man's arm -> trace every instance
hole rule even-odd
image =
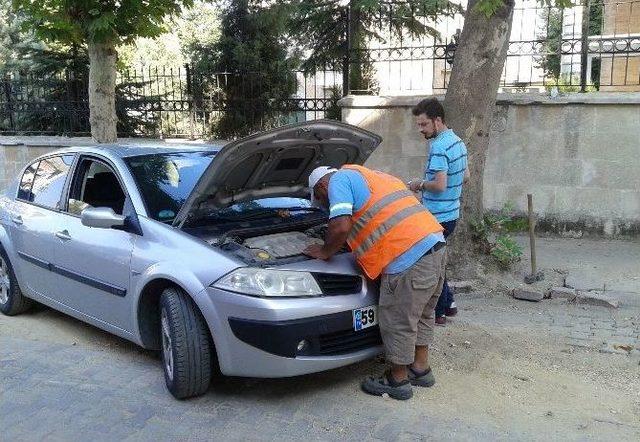
[[[440,171],[435,173],[434,179],[430,181],[424,180],[413,180],[408,183],[409,190],[416,192],[424,190],[434,193],[439,193],[445,191],[447,187],[447,171]]]
[[[353,224],[352,217],[348,215],[343,215],[329,220],[328,224],[328,228],[325,239],[325,244],[321,246],[319,245],[312,245],[306,248],[303,253],[311,257],[319,259],[327,260],[342,248],[346,241]]]
[[[441,171],[436,172],[433,180],[429,181],[422,181],[422,190],[425,190],[429,192],[436,193],[440,193],[445,191],[447,187],[447,170]]]

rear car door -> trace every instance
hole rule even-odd
[[[50,266],[54,260],[55,247],[58,240],[55,235],[60,222],[61,198],[67,177],[74,158],[73,154],[48,156],[29,165],[22,176],[15,201],[9,211],[9,230],[18,258],[15,264],[22,285],[33,295],[50,297],[55,279]]]
[[[105,159],[87,155],[79,157],[69,189],[59,233],[60,240],[56,246],[55,257],[55,265],[58,275],[57,296],[64,299],[66,303],[82,313],[118,329],[128,332],[132,332],[132,308],[128,291],[130,279],[130,261],[134,243],[137,235],[120,230],[88,227],[81,223],[81,211],[87,207],[111,207],[116,214],[122,214],[127,210],[133,210],[125,189],[115,167]]]

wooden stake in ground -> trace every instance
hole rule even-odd
[[[527,194],[528,212],[529,235],[530,239],[531,270],[531,274],[524,277],[524,279],[527,284],[542,280],[544,277],[543,273],[537,271],[536,253],[535,242],[535,220],[533,210],[533,201],[532,194]]]

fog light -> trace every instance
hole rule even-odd
[[[302,352],[308,349],[309,345],[308,341],[304,340],[303,340],[299,342],[297,346],[297,350],[298,352]]]

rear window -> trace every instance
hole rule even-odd
[[[33,196],[31,192],[32,187],[36,172],[38,168],[39,162],[36,162],[28,166],[21,179],[18,191],[17,198],[21,200],[28,201],[33,201]]]
[[[148,214],[153,219],[167,223],[172,222],[197,182],[211,162],[216,152],[190,152],[155,154],[126,158],[125,160],[133,175],[145,203]]]
[[[65,155],[61,156],[56,156],[44,159],[37,163],[32,164],[25,172],[21,181],[18,198],[46,207],[54,209],[59,208],[59,204],[66,179],[71,165],[73,161],[73,155]]]

